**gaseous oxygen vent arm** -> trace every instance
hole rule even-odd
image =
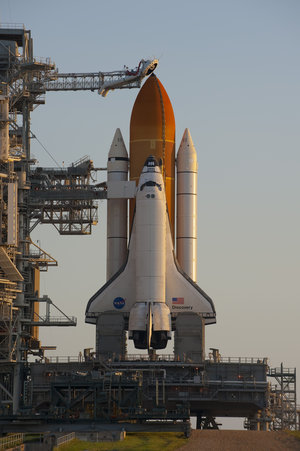
[[[158,59],[148,60],[142,59],[137,67],[131,70],[125,66],[123,70],[119,71],[88,73],[66,73],[52,72],[49,77],[44,79],[43,88],[47,91],[66,91],[97,90],[99,94],[105,97],[109,90],[131,88],[139,88],[144,77],[150,75],[156,68],[158,64]]]

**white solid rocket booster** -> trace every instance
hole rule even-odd
[[[128,202],[126,198],[113,198],[107,200],[107,280],[109,280],[120,268],[125,262],[127,250],[127,204]],[[108,156],[107,171],[107,181],[127,181],[128,177],[128,155],[120,129],[118,128],[115,133]]]
[[[197,240],[197,160],[196,152],[189,130],[186,128],[177,154],[177,259],[181,267],[188,276],[194,281],[196,281]]]

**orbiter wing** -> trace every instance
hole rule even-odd
[[[216,323],[216,314],[213,302],[211,298],[182,270],[175,256],[171,234],[170,227],[168,227],[166,249],[166,301],[171,313],[184,313],[188,312],[201,314],[205,319],[205,324],[211,324]]]
[[[133,227],[127,255],[127,259],[125,263],[114,276],[93,295],[89,301],[86,310],[86,318],[85,322],[95,324],[99,313],[108,312],[130,312],[135,302],[135,227]]]

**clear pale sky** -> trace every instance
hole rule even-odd
[[[159,65],[156,74],[166,88],[174,108],[177,129],[176,136],[178,147],[185,128],[189,127],[198,155],[199,174],[198,225],[198,283],[214,300],[217,313],[217,325],[207,327],[206,346],[219,348],[222,356],[240,356],[269,357],[271,366],[299,367],[300,259],[299,171],[300,167],[299,138],[299,86],[300,2],[296,0],[210,0],[116,1],[111,2],[67,0],[46,2],[30,0],[2,0],[0,22],[24,23],[32,31],[35,57],[51,57],[61,72],[94,72],[136,67],[141,58],[158,57]],[[103,201],[99,206],[99,222],[90,237],[60,237],[52,226],[38,226],[32,238],[40,240],[43,248],[59,260],[59,266],[42,276],[41,294],[48,294],[66,313],[78,316],[78,327],[65,329],[53,328],[40,331],[44,345],[58,345],[57,355],[76,355],[85,347],[94,347],[94,326],[84,324],[84,313],[88,299],[105,281],[105,261],[106,205]],[[47,93],[45,106],[41,106],[32,113],[32,130],[58,162],[68,164],[84,155],[89,155],[97,167],[106,166],[107,154],[116,128],[120,127],[127,145],[131,110],[138,90],[123,90],[110,93],[105,99],[94,93],[87,92]],[[54,165],[38,143],[32,140],[32,152],[43,166]],[[98,180],[106,180],[106,175],[102,174]]]

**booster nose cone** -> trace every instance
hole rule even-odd
[[[197,172],[197,156],[196,152],[190,132],[188,128],[186,128],[177,154],[177,167],[179,171],[192,171]]]
[[[128,156],[126,148],[124,142],[122,134],[120,128],[117,128],[115,132],[114,136],[108,155],[108,159],[115,158],[120,160],[123,158],[127,158]]]
[[[167,203],[173,237],[174,237],[175,186],[175,120],[172,106],[169,98],[163,86],[156,76],[153,73],[147,80],[141,89],[136,99],[132,112],[130,126],[130,180],[134,180],[137,184],[145,162],[149,155],[153,155],[161,166],[165,185]],[[130,206],[130,224],[132,223],[135,201],[131,199]]]
[[[128,155],[121,132],[119,128],[117,128],[108,154],[108,172],[118,172],[123,171],[128,172]]]

